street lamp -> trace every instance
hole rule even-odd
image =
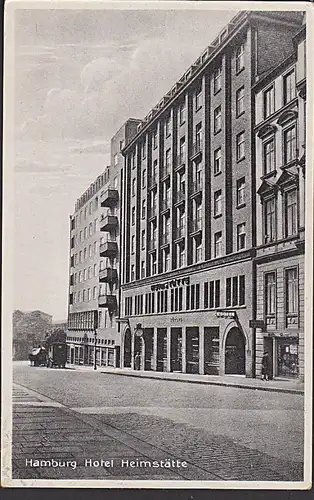
[[[97,342],[97,331],[95,328],[94,335],[94,370],[97,370],[97,353],[96,349],[98,348],[96,348]]]

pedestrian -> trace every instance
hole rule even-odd
[[[270,370],[270,361],[269,357],[268,352],[264,352],[262,359],[262,380],[266,380],[267,381],[269,380]]]
[[[140,370],[140,356],[139,352],[137,352],[134,359],[135,365],[135,370]]]

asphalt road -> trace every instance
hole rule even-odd
[[[298,394],[289,394],[219,386],[193,384],[189,383],[135,378],[85,370],[34,368],[25,363],[14,363],[14,382],[38,392],[82,414],[90,415],[102,422],[138,437],[174,447],[178,445],[178,436],[188,432],[191,439],[195,439],[195,453],[197,453],[198,442],[202,443],[206,437],[217,440],[218,448],[223,442],[226,450],[237,445],[245,454],[245,450],[256,451],[278,460],[301,463],[303,459],[303,396]]]

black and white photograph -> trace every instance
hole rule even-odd
[[[203,1],[21,2],[7,1],[5,13],[4,178],[3,342],[2,485],[7,487],[200,488],[305,489],[311,487],[312,288],[313,258],[313,157],[311,149],[313,105],[307,72],[314,74],[306,50],[313,42],[312,4],[305,2],[209,2]]]

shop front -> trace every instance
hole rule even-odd
[[[237,313],[233,311],[226,313],[213,311],[205,314],[194,313],[171,316],[169,315],[131,318],[125,322],[121,342],[121,367],[149,371],[215,375],[241,375],[252,376],[252,352],[250,330],[243,327]]]
[[[271,370],[270,377],[297,378],[299,377],[299,336],[277,335],[264,336],[264,352],[267,352],[269,357]]]

